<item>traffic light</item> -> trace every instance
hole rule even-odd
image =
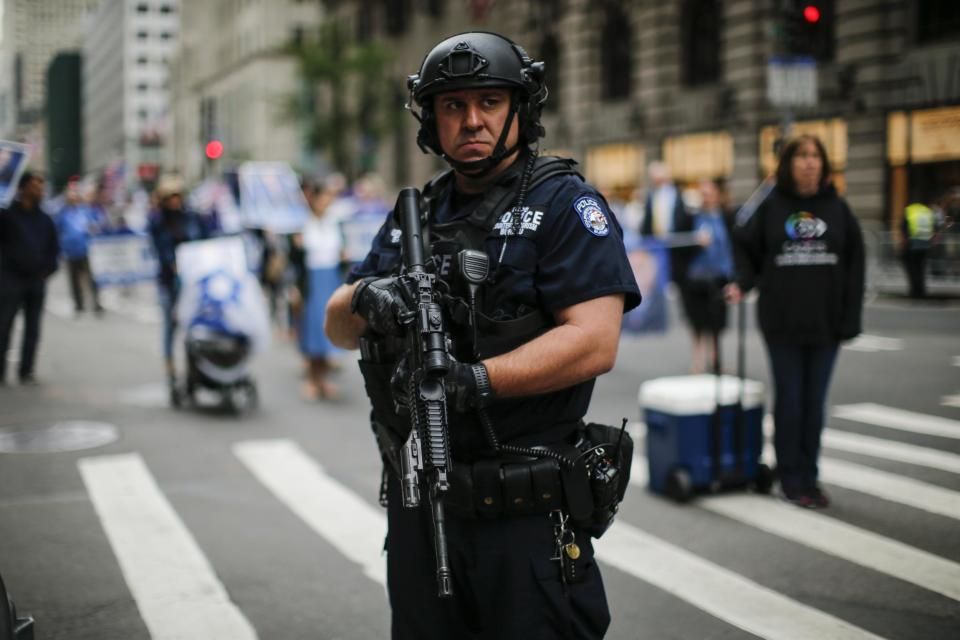
[[[208,160],[214,160],[219,159],[223,154],[224,148],[221,141],[214,139],[206,143],[205,154]]]
[[[833,31],[834,2],[827,0],[784,0],[781,18],[785,47],[787,55],[796,56],[812,57],[818,61],[832,60],[834,52],[834,35]]]

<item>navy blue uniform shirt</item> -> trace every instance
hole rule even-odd
[[[624,249],[621,227],[597,191],[575,175],[562,175],[547,180],[530,191],[520,211],[502,211],[484,243],[492,272],[496,273],[493,283],[481,287],[481,311],[491,319],[513,319],[539,309],[548,316],[573,305],[607,295],[624,294],[624,312],[636,307],[642,298]],[[502,442],[549,442],[566,435],[586,413],[595,380],[591,379],[564,390],[533,396],[496,400],[488,409]],[[348,284],[368,276],[383,276],[397,273],[400,265],[401,232],[390,215],[380,230],[367,257],[348,274]],[[449,187],[439,195],[432,219],[441,224],[469,215],[482,196],[463,196]],[[464,448],[483,447],[479,430],[451,429],[454,453],[464,453]],[[454,256],[434,244],[434,257],[442,278],[446,275]],[[470,422],[473,416],[451,416],[451,425],[464,420]],[[519,233],[515,234],[514,215],[520,215]]]

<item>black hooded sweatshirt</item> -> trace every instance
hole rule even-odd
[[[57,268],[58,257],[60,250],[57,232],[52,219],[38,206],[32,209],[25,208],[19,200],[15,200],[7,210],[0,210],[0,274],[7,277],[25,280],[41,280],[51,275]]]
[[[811,197],[801,197],[778,187],[774,189],[749,220],[735,231],[737,281],[744,292],[755,286],[759,287],[758,315],[760,328],[769,343],[823,345],[853,338],[861,332],[865,265],[863,237],[857,220],[844,200],[839,197],[831,185]]]

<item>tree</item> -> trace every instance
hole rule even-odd
[[[297,60],[303,87],[301,93],[287,97],[285,110],[288,117],[307,124],[308,142],[311,150],[326,152],[336,169],[350,176],[373,169],[377,146],[384,132],[391,130],[402,110],[389,102],[395,94],[389,81],[389,57],[385,48],[375,42],[349,43],[339,22],[331,21],[322,26],[316,39],[300,38],[288,44],[287,51]]]

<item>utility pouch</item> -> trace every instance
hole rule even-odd
[[[533,461],[529,465],[533,490],[533,494],[537,507],[536,512],[551,512],[562,507],[562,490],[558,463],[551,459],[544,458]]]
[[[497,518],[502,514],[503,504],[501,489],[501,461],[496,459],[477,460],[473,465],[474,506],[480,517]]]
[[[532,513],[535,505],[534,500],[532,477],[529,463],[512,463],[504,464],[501,468],[503,500],[503,510],[505,515],[526,515]]]

